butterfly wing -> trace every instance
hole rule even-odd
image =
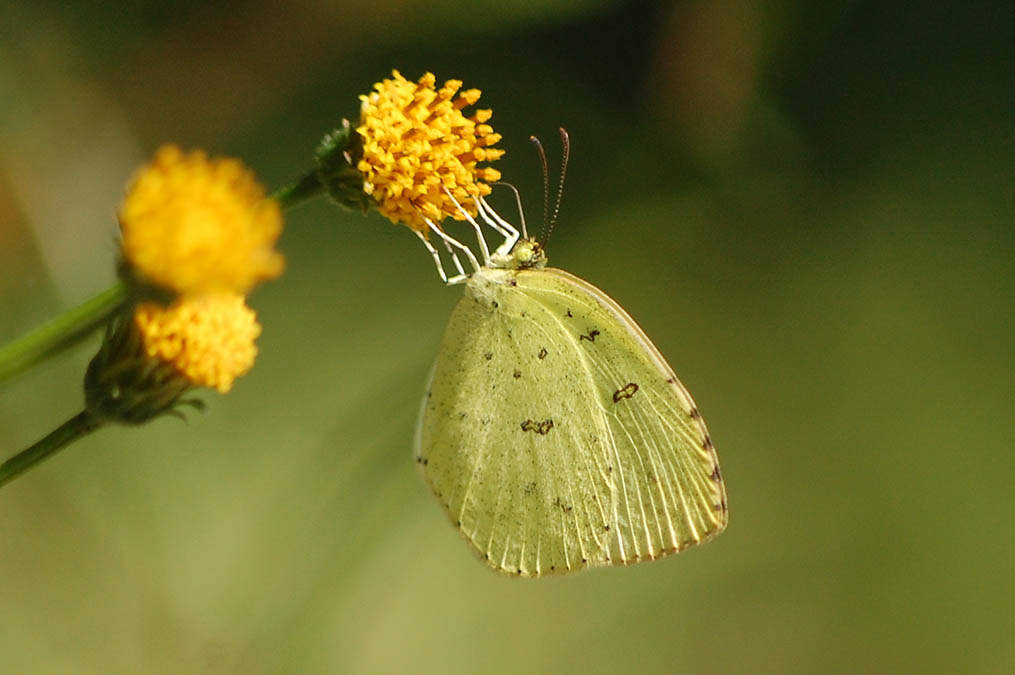
[[[451,317],[423,406],[417,433],[416,457],[428,482],[464,536],[490,565],[501,571],[529,576],[658,557],[702,540],[725,526],[725,494],[705,428],[691,401],[661,356],[626,313],[598,289],[563,271],[546,269],[502,274],[494,284],[477,274]]]
[[[517,285],[555,315],[560,316],[581,349],[595,385],[596,399],[608,426],[608,467],[613,493],[610,557],[613,562],[629,563],[682,550],[724,530],[728,517],[725,488],[719,468],[717,455],[699,410],[662,355],[631,317],[601,290],[563,270],[547,269],[518,274]]]

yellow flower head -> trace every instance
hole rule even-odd
[[[230,291],[245,293],[258,281],[278,277],[284,266],[283,257],[273,247],[282,230],[281,210],[275,200],[267,198],[251,172],[235,159],[209,158],[201,151],[185,153],[173,145],[165,145],[158,150],[152,162],[136,172],[119,212],[123,255],[133,274],[146,282],[180,293],[199,293],[209,291]]]
[[[504,151],[491,147],[502,138],[486,123],[492,115],[491,110],[477,110],[469,117],[463,116],[462,109],[477,102],[480,96],[479,89],[460,90],[463,82],[449,79],[439,90],[435,88],[435,75],[426,72],[416,84],[408,81],[396,70],[391,78],[375,84],[375,91],[361,97],[361,119],[356,131],[361,138],[362,152],[357,168],[363,175],[364,191],[375,199],[379,211],[392,221],[426,233],[424,217],[438,223],[448,216],[460,220],[464,218],[444,189],[474,215],[477,210],[472,200],[490,193],[489,182],[500,180],[500,173],[492,168],[478,168],[477,163],[497,160]]]
[[[261,331],[254,312],[245,305],[243,297],[231,292],[196,296],[182,296],[166,309],[153,302],[140,303],[134,310],[134,322],[141,335],[143,347],[148,356],[170,364],[196,386],[215,387],[221,394],[229,391],[235,378],[249,371],[253,365],[257,352],[254,342]]]

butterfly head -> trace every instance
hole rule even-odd
[[[526,269],[541,268],[545,266],[546,262],[546,257],[544,249],[541,243],[537,240],[533,238],[523,238],[513,248],[510,255],[510,262],[509,266],[514,269]]]

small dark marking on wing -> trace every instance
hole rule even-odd
[[[671,377],[666,379],[667,383],[671,384],[675,384],[676,382],[675,378]]]
[[[568,318],[573,318],[573,316],[570,310],[568,309],[566,312],[565,316]]]
[[[622,388],[613,393],[613,401],[616,403],[623,399],[629,399],[638,391],[639,385],[632,382],[627,384]]]
[[[711,478],[718,483],[721,479],[721,473],[718,464],[716,464],[714,469],[711,475]]]
[[[604,529],[605,531],[609,531],[610,529],[610,525],[608,524],[604,524]]]
[[[492,301],[492,307],[495,309],[499,308],[499,303],[496,301]]]
[[[709,435],[705,434],[702,445],[703,449],[709,450],[713,448],[712,442]]]
[[[596,337],[600,335],[600,331],[596,329],[591,329],[587,334],[579,335],[579,340],[587,340],[590,342],[594,342]]]
[[[513,287],[516,286],[517,286],[517,280],[513,278],[508,280],[508,285]]]
[[[531,494],[535,492],[537,485],[535,481],[527,483],[524,487],[523,490],[525,494]]]
[[[560,508],[566,512],[571,512],[573,509],[573,505],[565,505],[559,496],[555,500],[554,505]]]
[[[689,414],[690,414],[691,419],[701,419],[701,413],[696,407],[691,410]]]
[[[541,347],[538,353],[538,358],[541,360],[545,358],[548,354],[547,350],[543,347]]]
[[[493,353],[491,352],[488,352],[484,353],[484,359],[487,360],[491,360],[493,356]]]
[[[513,373],[514,380],[515,379],[520,379],[522,374],[520,370],[516,369],[515,369]]]
[[[554,423],[552,419],[548,419],[538,422],[528,419],[521,423],[521,429],[524,431],[532,431],[540,435],[546,435],[554,427]]]

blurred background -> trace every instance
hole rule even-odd
[[[4,672],[61,673],[1015,672],[1013,541],[1015,457],[1013,314],[1015,234],[1015,14],[1010,3],[804,2],[735,0],[684,2],[439,2],[54,3],[19,0],[0,8],[0,344],[106,288],[114,279],[115,211],[130,173],[164,141],[241,157],[271,190],[303,173],[322,134],[359,109],[357,97],[396,67],[413,80],[427,70],[481,89],[508,155],[496,165],[526,198],[530,222],[538,222],[543,186],[528,134],[540,134],[555,165],[558,125],[569,129],[574,146],[561,219],[549,247],[550,262],[592,281],[624,305],[655,341],[705,412],[729,490],[730,526],[715,542],[659,562],[535,581],[501,578],[476,561],[416,472],[409,456],[417,407],[446,319],[463,289],[443,287],[416,237],[377,216],[338,211],[321,198],[287,213],[287,273],[251,297],[264,328],[257,366],[227,397],[208,392],[209,413],[135,429],[105,428],[0,491],[0,647]],[[98,343],[95,338],[0,387],[0,456],[12,455],[81,409],[83,369]],[[514,214],[510,195],[495,195],[502,214]]]

